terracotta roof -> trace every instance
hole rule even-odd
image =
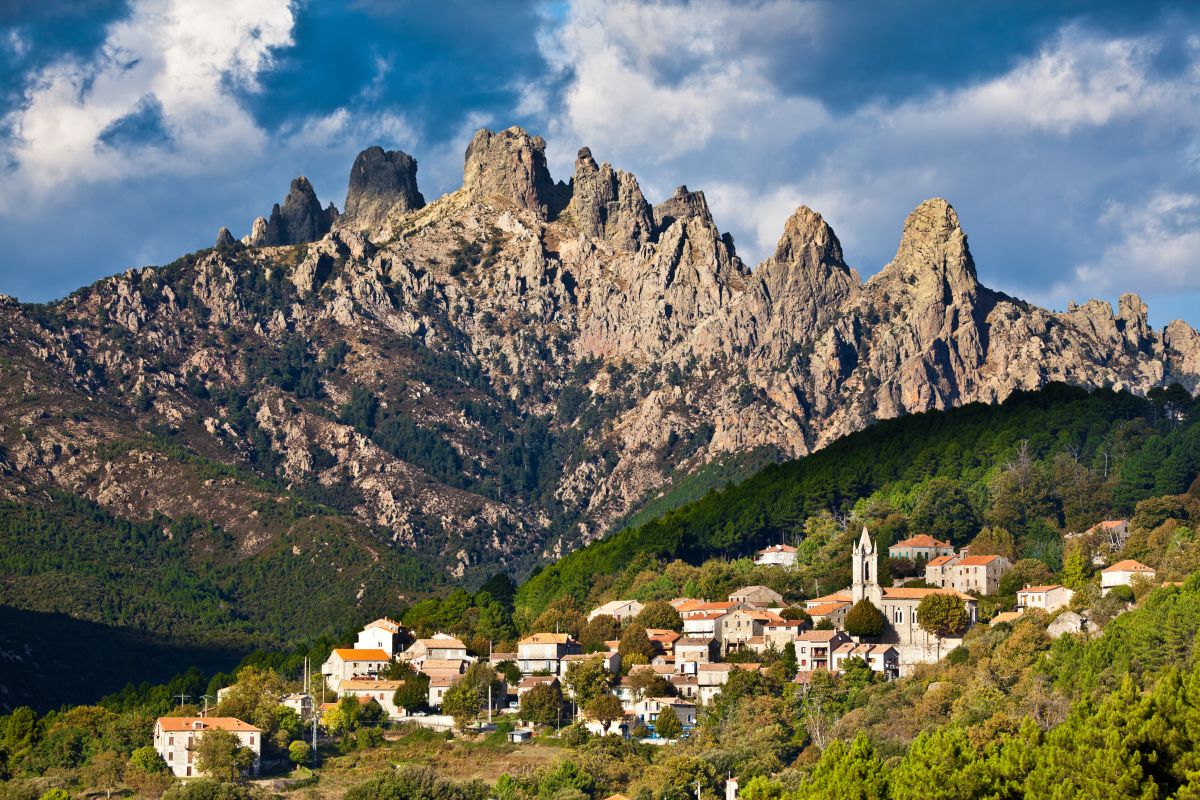
[[[1010,611],[997,614],[991,619],[989,624],[994,625],[1007,622],[1011,622],[1017,619],[1022,615],[1017,611]]]
[[[843,636],[842,632],[834,630],[812,630],[803,632],[797,635],[797,641],[816,642],[827,642],[836,637]]]
[[[951,547],[950,543],[938,540],[927,534],[918,534],[895,544],[891,546],[892,548],[909,547],[922,547],[926,548],[941,547]]]
[[[365,691],[394,691],[406,683],[402,680],[363,680],[356,679],[341,681],[339,688],[339,692]]]
[[[344,661],[389,661],[391,657],[387,652],[381,649],[336,648],[332,652],[337,655]]]
[[[959,562],[958,566],[984,566],[1001,558],[1001,556],[995,555],[970,555],[962,558]]]
[[[430,687],[447,687],[451,686],[459,680],[461,676],[455,675],[435,675],[430,677]]]
[[[180,732],[215,729],[236,732],[257,732],[261,733],[261,729],[233,717],[160,717],[157,721],[158,725],[162,730],[172,732]]]
[[[443,659],[427,658],[422,662],[421,671],[430,670],[451,670],[464,671],[464,665],[470,663],[463,659]]]
[[[1134,560],[1127,559],[1118,562],[1102,570],[1102,572],[1131,572],[1154,573],[1154,569]]]
[[[570,634],[564,633],[534,633],[518,642],[519,645],[532,644],[566,644],[572,641]]]
[[[769,592],[776,595],[780,594],[769,587],[761,585],[751,585],[740,588],[729,595],[731,597],[761,590]]]
[[[959,556],[949,555],[942,555],[930,560],[926,566],[929,567],[939,567],[944,565],[957,559]]]
[[[813,675],[815,671],[813,670],[799,670],[793,680],[794,683],[804,685],[810,684]]]
[[[862,643],[846,642],[837,647],[835,653],[845,653],[869,655],[877,652],[881,653],[885,653],[889,650],[896,650],[892,645]]]
[[[779,620],[770,622],[767,627],[775,628],[788,627],[802,627],[808,624],[806,620],[797,620],[777,619]]]
[[[756,662],[737,663],[723,662],[724,663],[706,664],[702,664],[698,665],[698,671],[717,672],[724,672],[736,670],[757,671],[761,668],[761,664]]]
[[[593,613],[600,614],[605,614],[612,610],[617,610],[621,608],[632,604],[643,605],[640,601],[629,599],[627,600],[614,600],[604,603],[593,610]]]
[[[465,649],[465,644],[460,640],[456,638],[428,638],[417,640],[414,645],[420,644],[427,649]]]
[[[720,611],[727,612],[743,604],[732,601],[722,601],[720,602],[699,602],[685,608],[677,609],[681,614],[685,613],[708,612]]]
[[[392,633],[397,633],[401,630],[401,626],[394,621],[387,618],[380,618],[365,625],[364,630],[375,628],[382,629]]]
[[[673,630],[667,629],[655,629],[647,628],[646,632],[651,641],[661,641],[669,643],[677,640],[681,638],[681,634]]]
[[[835,593],[807,600],[806,603],[821,604],[826,604],[834,602],[848,602],[852,601],[852,596],[850,592],[846,591],[841,591]]]
[[[943,588],[890,587],[889,587],[883,589],[883,597],[894,599],[921,599],[932,594],[946,594],[955,596],[965,601],[973,601],[977,598],[953,589]]]
[[[677,651],[681,648],[686,647],[710,647],[715,640],[711,637],[700,637],[684,636],[675,642],[675,648]]]
[[[1128,520],[1106,520],[1098,523],[1090,528],[1089,531],[1099,529],[1110,529],[1122,526],[1128,524]]]
[[[797,552],[797,548],[783,544],[776,544],[757,551],[761,555],[773,553],[793,553]]]
[[[749,637],[746,641],[747,644],[765,644],[765,638],[760,635]]]
[[[725,611],[710,611],[708,612],[700,612],[694,613],[688,616],[684,621],[705,620],[714,620],[722,618],[728,615],[729,612]]]
[[[850,605],[849,601],[843,601],[841,602],[831,602],[809,608],[808,613],[812,616],[826,616],[836,612]]]
[[[1026,593],[1040,593],[1066,588],[1061,585],[1036,585],[1034,586],[1027,586],[1022,589],[1018,590],[1017,594]]]
[[[523,689],[532,688],[539,685],[553,685],[558,683],[558,678],[554,676],[525,676],[520,681],[517,686]]]

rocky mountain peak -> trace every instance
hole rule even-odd
[[[358,154],[351,169],[345,205],[343,224],[350,224],[357,228],[369,230],[377,227],[392,215],[405,213],[425,207],[425,200],[417,185],[417,161],[410,155],[402,151],[385,151],[381,146],[371,146]]]
[[[567,191],[564,185],[556,185],[550,176],[545,157],[546,141],[540,136],[531,136],[520,127],[514,126],[499,132],[481,129],[474,136],[466,149],[463,188],[470,197],[479,201],[500,200],[533,211],[543,218],[552,218],[563,206]]]
[[[272,246],[293,245],[317,241],[329,232],[338,216],[337,208],[331,202],[327,208],[322,208],[315,191],[308,179],[302,176],[292,180],[289,192],[282,205],[277,204],[273,207],[270,217],[256,219],[250,235],[243,241],[250,246]]]
[[[219,248],[234,245],[236,241],[230,231],[227,227],[222,226],[219,230],[215,242],[215,246]]]
[[[826,223],[821,214],[802,204],[786,221],[783,233],[777,245],[774,258],[777,262],[788,263],[803,260],[806,256],[811,256],[811,261],[835,264],[844,266],[842,250],[839,241],[831,227]]]
[[[681,185],[676,190],[673,196],[653,207],[655,226],[660,232],[670,227],[673,222],[679,219],[699,218],[709,225],[715,225],[704,194],[700,191],[689,191],[686,185]]]
[[[594,239],[607,240],[615,249],[634,252],[654,236],[653,210],[642,193],[634,175],[615,169],[607,162],[598,166],[589,149],[585,147],[579,150],[571,186],[571,199],[569,207],[581,231]]]
[[[1148,320],[1148,307],[1137,294],[1126,293],[1121,295],[1118,301],[1118,313],[1119,327],[1129,347],[1134,351],[1147,352],[1152,347],[1153,333]]]
[[[933,198],[923,202],[907,217],[896,256],[877,277],[880,281],[898,280],[920,304],[945,304],[974,298],[978,290],[975,265],[967,244],[967,238],[960,225],[957,213],[945,199]]]

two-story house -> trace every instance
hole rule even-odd
[[[840,643],[833,651],[831,658],[832,671],[839,672],[845,668],[846,661],[853,658],[862,659],[872,671],[880,674],[889,679],[893,679],[899,675],[899,655],[897,649],[891,645],[880,644],[857,643],[849,641]]]
[[[1039,609],[1049,612],[1053,612],[1069,604],[1074,595],[1074,591],[1061,585],[1045,585],[1031,586],[1027,586],[1017,592],[1017,602],[1018,610]]]
[[[636,600],[613,600],[591,610],[587,618],[589,622],[598,616],[605,615],[612,616],[618,623],[623,624],[634,619],[643,609],[645,605]]]
[[[524,675],[542,672],[550,674],[559,674],[561,660],[565,655],[581,653],[581,646],[567,633],[536,633],[518,641],[518,667]]]
[[[468,655],[466,645],[456,637],[441,632],[429,638],[418,639],[406,650],[401,654],[399,658],[410,663],[419,669],[426,659],[444,660],[464,660],[472,663],[475,659]]]
[[[832,670],[832,654],[837,647],[851,639],[841,630],[807,630],[798,634],[794,642],[798,669],[804,673],[819,669]]]
[[[781,607],[784,602],[782,595],[768,587],[760,585],[753,585],[740,588],[728,596],[729,601],[760,609]]]
[[[392,657],[403,649],[403,642],[406,634],[403,628],[397,623],[387,618],[381,618],[367,624],[359,633],[355,645],[355,649],[382,649]]]
[[[258,775],[262,743],[262,730],[234,717],[159,717],[155,724],[153,741],[155,749],[176,777],[185,778],[201,776],[195,757],[195,745],[208,731],[217,730],[228,731],[236,736],[243,747],[250,749],[255,755],[249,774]],[[218,776],[223,779],[229,776]]]
[[[1112,588],[1122,585],[1131,586],[1134,578],[1139,577],[1152,581],[1156,576],[1156,570],[1135,560],[1127,559],[1116,563],[1101,571],[1101,586],[1102,594],[1107,595]]]
[[[392,662],[390,654],[381,649],[335,648],[322,666],[321,671],[328,687],[333,691],[340,691],[340,686],[343,681],[358,678],[374,678]]]
[[[920,534],[908,538],[889,547],[889,556],[894,559],[904,559],[927,562],[939,556],[954,555],[954,547],[948,542],[939,540],[927,534]]]

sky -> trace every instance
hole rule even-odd
[[[732,233],[741,257],[752,266],[771,252],[789,214],[802,203],[822,213],[841,238],[847,261],[868,277],[892,259],[906,215],[926,197],[943,196],[957,208],[984,284],[1056,310],[1093,297],[1114,301],[1125,290],[1141,294],[1157,327],[1178,318],[1200,327],[1200,4],[1189,2],[1007,2],[708,0],[558,0],[554,2],[370,0],[2,0],[0,21],[0,292],[41,303],[126,268],[164,263],[212,243],[222,224],[240,236],[286,194],[291,177],[308,175],[322,201],[343,205],[349,168],[357,151],[375,143],[416,156],[420,188],[428,200],[460,186],[464,148],[476,128],[519,125],[546,138],[552,175],[568,181],[578,147],[637,175],[648,200],[659,201],[681,184],[705,191],[719,226]]]

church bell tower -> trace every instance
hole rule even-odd
[[[875,543],[871,538],[865,526],[858,541],[854,546],[852,558],[852,596],[854,603],[867,598],[878,608],[882,606],[882,590],[878,583],[878,554]]]

